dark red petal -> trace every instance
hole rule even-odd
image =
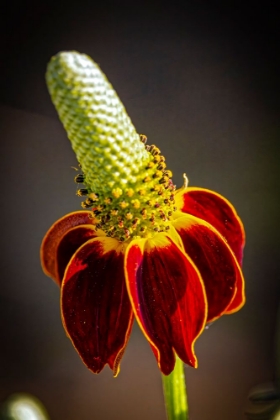
[[[186,253],[188,254],[198,269],[205,285],[208,303],[208,316],[207,321],[209,322],[225,313],[231,303],[235,300],[234,306],[234,310],[238,310],[245,303],[244,292],[244,281],[240,267],[232,251],[224,239],[215,228],[203,220],[190,215],[186,215],[175,220],[173,225],[180,235],[184,245]],[[238,299],[234,299],[238,293]]]
[[[67,265],[72,257],[79,247],[89,240],[97,236],[98,236],[95,227],[92,225],[82,225],[72,228],[66,232],[60,241],[57,246],[56,253],[56,277],[57,281],[61,284],[64,276],[64,272]]]
[[[194,343],[204,328],[207,314],[207,305],[204,287],[198,271],[192,262],[175,244],[171,239],[164,234],[158,234],[148,241],[144,239],[131,242],[126,252],[125,263],[127,287],[135,315],[142,330],[150,343],[157,358],[159,367],[164,374],[169,375],[174,367],[175,361],[174,350],[183,361],[192,366],[197,367],[197,361],[194,351]]]
[[[176,205],[178,209],[185,213],[187,213],[202,219],[214,226],[226,240],[233,251],[240,265],[242,264],[243,250],[245,243],[245,234],[243,225],[234,208],[229,201],[222,196],[210,190],[199,188],[183,188],[179,190],[175,196]]]
[[[131,331],[133,316],[132,310],[125,284],[124,271],[124,246],[114,239],[105,237],[91,239],[78,249],[67,266],[61,289],[62,293],[61,299],[63,323],[67,333],[83,361],[89,369],[95,373],[99,373],[107,362],[116,377],[119,370],[119,364]]]
[[[94,219],[92,219],[92,213],[89,211],[77,211],[66,215],[54,223],[48,231],[43,239],[40,251],[42,269],[46,275],[52,278],[59,283],[56,277],[56,249],[59,242],[65,233],[70,229],[75,226],[83,224],[94,224]]]

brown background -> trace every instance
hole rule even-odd
[[[40,271],[39,248],[44,233],[55,220],[66,213],[80,208],[73,181],[76,159],[48,96],[44,80],[45,67],[50,57],[58,51],[73,49],[87,53],[98,62],[119,94],[138,131],[147,135],[150,143],[156,143],[167,158],[177,186],[182,183],[182,173],[186,171],[191,184],[216,190],[231,200],[244,222],[247,235],[244,264],[244,271],[247,282],[247,305],[238,314],[220,319],[202,335],[196,346],[199,362],[198,370],[186,369],[191,420],[241,420],[250,388],[259,383],[273,380],[274,374],[273,351],[276,313],[279,299],[279,167],[278,84],[276,62],[278,36],[275,11],[270,2],[251,8],[247,1],[241,7],[203,2],[171,2],[165,9],[160,2],[125,2],[97,4],[93,1],[62,5],[58,2],[23,4],[17,9],[13,3],[2,16],[2,72],[0,81],[1,117],[1,171],[2,189],[1,199],[0,378],[0,402],[13,392],[23,391],[35,394],[46,405],[52,420],[120,420],[165,419],[160,375],[149,346],[137,327],[135,327],[117,379],[113,379],[109,368],[97,377],[86,370],[64,333],[59,314],[59,289]]]

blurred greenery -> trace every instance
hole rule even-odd
[[[46,410],[42,403],[35,397],[29,394],[21,393],[16,393],[18,394],[13,394],[6,399],[2,405],[0,409],[0,420],[50,420]]]

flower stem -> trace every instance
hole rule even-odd
[[[163,389],[167,415],[168,420],[189,420],[186,387],[185,382],[184,367],[183,363],[176,355],[176,362],[174,370],[169,376],[162,375]]]

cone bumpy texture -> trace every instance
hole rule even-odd
[[[48,66],[46,78],[51,97],[69,137],[78,160],[86,176],[85,184],[93,190],[104,190],[108,184],[108,174],[110,174],[110,187],[134,181],[141,167],[141,161],[147,161],[149,157],[144,145],[139,141],[139,137],[133,125],[116,93],[98,66],[88,56],[74,52],[62,52],[52,58]]]
[[[81,172],[75,176],[75,182],[85,186],[76,190],[77,195],[86,197],[81,206],[91,211],[74,211],[56,221],[46,234],[41,247],[42,269],[61,286],[61,312],[65,330],[84,362],[95,373],[99,373],[107,363],[117,376],[120,361],[128,341],[134,316],[151,346],[162,374],[169,375],[175,367],[175,352],[181,360],[194,368],[198,364],[193,345],[204,329],[206,322],[211,322],[223,315],[235,312],[241,308],[245,301],[243,276],[240,268],[245,240],[243,225],[231,204],[223,197],[213,191],[195,187],[188,187],[185,175],[183,187],[177,190],[172,181],[172,173],[167,167],[164,156],[156,145],[148,145],[146,136],[137,134],[114,90],[96,64],[87,56],[74,52],[63,52],[54,57],[48,66],[47,80],[50,93],[81,166]]]
[[[169,221],[174,209],[174,186],[171,180],[172,172],[166,169],[165,159],[155,145],[145,146],[146,136],[139,136],[126,113],[125,109],[117,95],[105,76],[94,62],[88,56],[74,52],[61,52],[52,58],[48,66],[46,78],[49,91],[53,102],[70,140],[83,172],[74,179],[79,183],[84,183],[86,188],[78,190],[77,195],[89,197],[81,204],[85,208],[93,208],[94,215],[98,218],[96,226],[104,231],[106,235],[115,237],[123,241],[138,236],[151,237],[158,231],[162,232],[169,229]]]

